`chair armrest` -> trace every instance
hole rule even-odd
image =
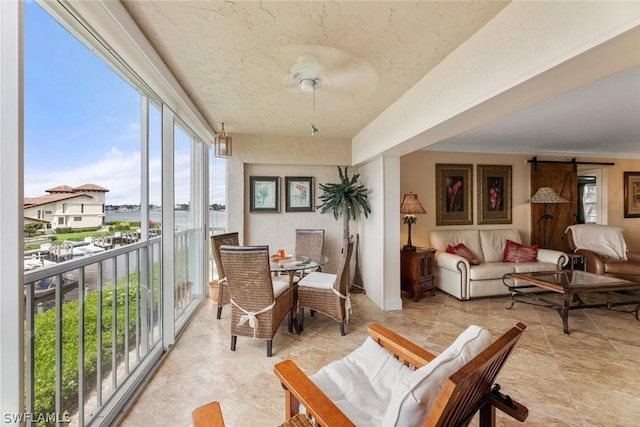
[[[286,419],[290,418],[298,413],[300,403],[306,408],[307,414],[313,417],[318,425],[328,427],[337,426],[356,426],[340,410],[297,366],[292,360],[287,359],[274,365],[274,371],[276,375],[280,380],[282,386],[286,391]]]
[[[511,397],[503,395],[503,394],[497,391],[493,391],[489,401],[491,405],[520,422],[524,422],[528,416],[528,409],[527,407],[512,399]]]
[[[213,401],[197,408],[192,413],[192,419],[193,427],[224,427],[225,425],[219,404],[217,401]]]
[[[368,325],[368,331],[374,341],[390,352],[397,358],[401,359],[405,365],[412,365],[416,370],[433,360],[436,356],[425,349],[415,344],[378,323],[375,322]]]
[[[595,252],[585,249],[576,249],[575,253],[586,256],[586,261],[587,271],[593,273],[601,275],[605,274],[605,267],[603,258]]]
[[[627,251],[626,256],[627,254],[627,259],[630,261],[640,263],[640,252],[632,251]]]
[[[568,263],[568,258],[565,253],[560,251],[548,249],[538,249],[537,261],[553,263],[559,266],[559,268],[564,266]]]
[[[448,253],[440,251],[437,251],[435,255],[435,261],[438,267],[453,271],[459,273],[465,271],[468,277],[468,272],[470,268],[470,264],[465,258],[458,255]]]

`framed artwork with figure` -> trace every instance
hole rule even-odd
[[[437,203],[436,216],[436,226],[447,225],[469,225],[473,224],[473,199],[472,195],[473,181],[473,165],[469,164],[436,164],[436,199]]]
[[[279,191],[279,177],[261,176],[250,176],[250,212],[280,212]]]
[[[286,212],[313,212],[314,208],[314,200],[313,177],[285,177],[285,186]]]
[[[640,172],[624,172],[624,218],[640,218]]]
[[[478,224],[512,224],[512,165],[477,165],[477,172],[478,188],[477,192],[478,210]]]

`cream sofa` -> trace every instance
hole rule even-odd
[[[431,231],[430,235],[431,245],[436,249],[434,270],[436,287],[461,300],[467,300],[474,298],[509,294],[501,278],[507,273],[540,271],[554,271],[563,267],[568,261],[566,254],[560,251],[545,249],[538,249],[537,262],[502,262],[503,254],[507,239],[522,244],[519,232],[514,229],[489,229],[485,230],[466,229],[456,230]],[[448,245],[454,246],[462,242],[466,247],[472,251],[479,263],[478,265],[470,265],[466,258],[445,252]]]

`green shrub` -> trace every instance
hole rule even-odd
[[[125,292],[129,293],[129,330],[130,344],[135,344],[136,318],[136,290],[137,278],[131,274],[128,289],[124,285],[124,279],[119,279],[116,294],[117,301],[116,310],[116,332],[114,336],[112,322],[113,302],[114,295],[111,282],[102,287],[101,362],[103,377],[110,374],[113,357],[119,362],[123,359],[125,347]],[[56,336],[55,327],[56,323],[55,310],[51,309],[35,316],[34,325],[34,364],[35,388],[34,413],[55,413],[55,360]],[[80,300],[73,300],[62,305],[62,410],[71,413],[77,411],[79,378],[78,368],[79,348],[78,341]],[[98,339],[97,328],[99,291],[86,293],[84,303],[84,376],[85,392],[99,386],[97,377]],[[113,354],[113,337],[115,336],[116,355]]]

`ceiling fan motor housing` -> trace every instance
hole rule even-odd
[[[291,81],[297,84],[300,90],[307,92],[311,92],[315,89],[319,89],[330,86],[330,81],[322,74],[323,68],[312,55],[301,55],[291,69]]]

